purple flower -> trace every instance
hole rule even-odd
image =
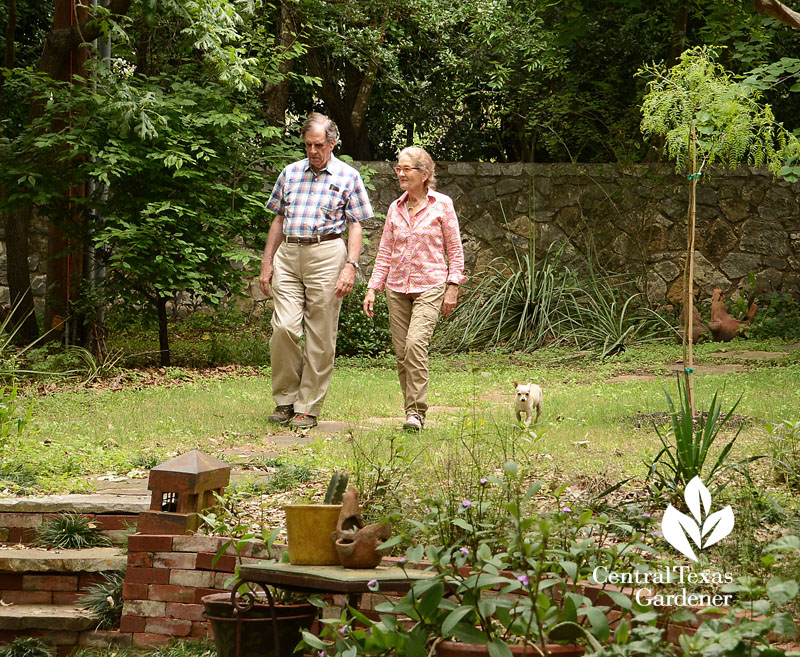
[[[373,592],[378,591],[379,587],[379,583],[376,579],[372,579],[367,582],[367,588],[371,591]]]
[[[529,580],[527,576],[528,575],[523,574],[517,577],[517,578],[520,583],[524,586],[528,586],[529,584]]]
[[[641,517],[648,518],[652,517],[652,514],[648,512],[644,512]]]
[[[656,538],[659,538],[661,534],[657,531],[652,531],[654,532],[650,532],[650,535]]]
[[[562,509],[563,512],[567,513],[571,513],[572,511],[572,509],[568,506],[565,505]]]
[[[318,657],[325,657],[325,653],[324,650],[320,650],[318,653]]]
[[[466,555],[469,555],[470,551],[468,547],[464,546],[458,549],[462,553]]]
[[[346,636],[347,633],[349,628],[348,629],[348,625],[342,625],[344,626],[340,627],[339,632],[342,636]]]
[[[461,506],[464,508],[469,508],[472,504],[473,503],[469,500],[466,500],[466,499],[461,502]]]
[[[397,561],[400,564],[405,564],[407,560],[406,559],[405,557],[399,557]]]
[[[480,484],[483,485],[484,485],[489,481],[485,478],[481,478],[480,480]]]

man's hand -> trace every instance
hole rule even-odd
[[[271,295],[271,289],[270,287],[273,275],[273,267],[271,263],[262,264],[259,280],[260,287],[264,295],[269,298]]]
[[[374,289],[368,289],[363,301],[363,308],[364,312],[369,318],[373,318],[374,314],[374,306],[376,295]]]
[[[447,285],[442,305],[442,317],[447,318],[454,310],[458,303],[458,286],[454,285]]]
[[[345,264],[338,277],[335,289],[335,296],[338,298],[343,298],[353,290],[356,270],[351,264]]]

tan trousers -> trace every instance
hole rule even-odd
[[[386,294],[393,345],[397,361],[399,379],[404,398],[405,413],[416,413],[424,418],[428,408],[428,400],[427,396],[429,380],[428,361],[428,348],[439,314],[445,293],[446,283],[420,293],[406,294],[386,289]]]
[[[294,412],[318,416],[329,387],[333,371],[339,312],[342,302],[334,294],[336,282],[346,260],[347,249],[344,240],[338,239],[311,245],[281,244],[274,257],[272,286],[274,305],[270,345],[273,397],[276,405],[294,404]],[[300,340],[305,330],[305,352],[301,347]]]

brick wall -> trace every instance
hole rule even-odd
[[[235,550],[231,545],[216,563],[212,563],[217,552],[225,542],[224,538],[197,536],[174,536],[133,534],[128,539],[128,564],[123,592],[124,603],[120,634],[130,634],[133,645],[150,646],[166,643],[174,638],[211,638],[210,629],[203,613],[202,596],[231,590],[229,584],[237,562]],[[248,564],[275,557],[263,544],[253,543],[246,546],[242,554],[242,562]]]

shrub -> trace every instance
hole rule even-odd
[[[96,629],[103,630],[119,629],[123,606],[122,593],[125,575],[125,571],[109,571],[101,573],[103,580],[92,585],[88,588],[86,594],[80,598],[79,604],[82,608],[92,612],[99,622]]]
[[[767,424],[767,431],[770,437],[769,443],[772,471],[776,480],[784,482],[789,488],[797,488],[800,484],[800,420],[794,421],[783,419],[779,424]]]
[[[800,340],[800,305],[791,294],[775,292],[768,296],[768,305],[761,307],[756,315],[752,325],[748,331],[749,336],[755,338],[780,338],[784,340]]]
[[[41,547],[63,549],[77,549],[110,546],[111,542],[87,517],[73,512],[61,513],[56,517],[43,523],[36,533],[35,544]]]
[[[371,320],[364,314],[362,304],[368,286],[362,282],[357,282],[353,291],[343,299],[339,319],[339,324],[336,350],[338,355],[347,356],[375,356],[388,352],[391,348],[391,336],[388,311],[384,295],[376,295],[374,311],[374,316]]]

